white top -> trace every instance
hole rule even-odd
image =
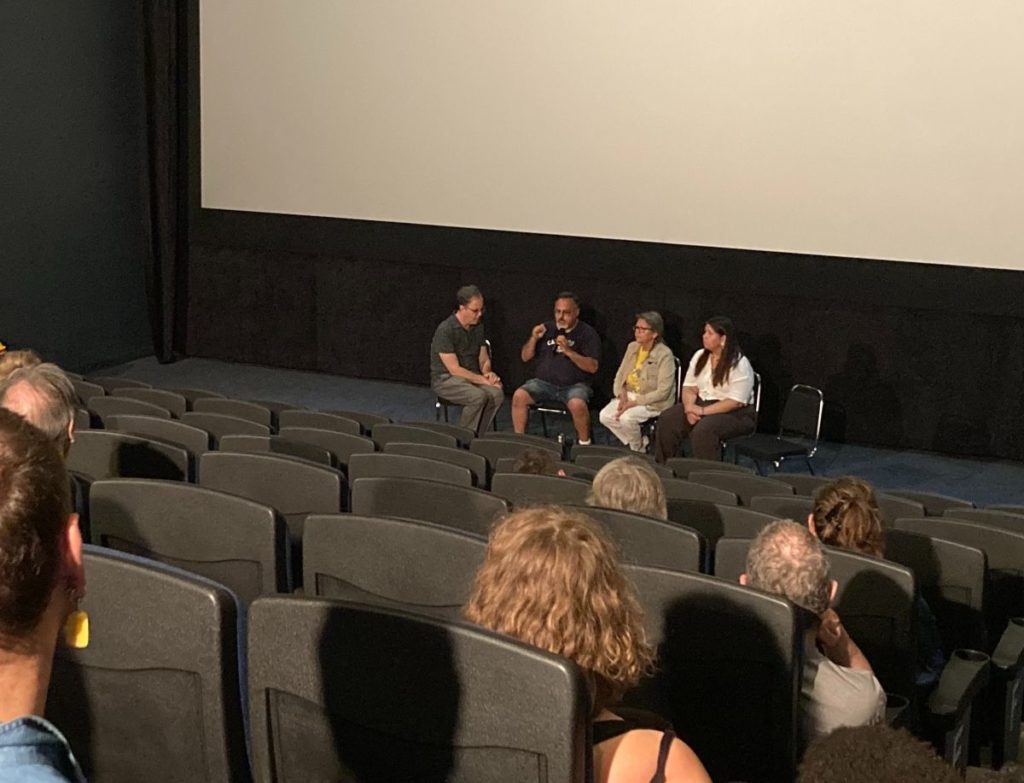
[[[831,661],[818,650],[813,640],[809,638],[805,644],[805,658],[800,699],[804,736],[807,743],[842,726],[854,727],[881,723],[885,718],[886,696],[880,684],[871,671],[843,667]]]
[[[683,387],[697,387],[699,399],[706,400],[733,400],[746,405],[754,403],[753,389],[754,385],[754,372],[750,363],[742,353],[737,362],[731,369],[727,381],[720,386],[713,386],[711,361],[710,356],[699,375],[695,372],[696,364],[704,349],[696,351],[691,360],[683,383]]]

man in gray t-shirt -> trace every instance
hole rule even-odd
[[[481,434],[489,428],[504,398],[501,380],[493,371],[481,321],[484,308],[483,295],[475,285],[466,285],[457,291],[458,309],[438,325],[431,343],[430,354],[431,387],[440,398],[464,407],[459,424]]]

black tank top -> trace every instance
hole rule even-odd
[[[592,725],[593,742],[595,746],[638,728],[633,722],[625,720],[607,720],[603,721],[595,721]],[[655,774],[651,779],[650,783],[665,783],[665,768],[670,747],[675,735],[673,731],[669,730],[663,732],[658,754]]]

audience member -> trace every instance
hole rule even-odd
[[[600,783],[625,783],[635,781],[710,781],[695,753],[670,732],[641,729],[613,712],[613,704],[651,668],[653,654],[645,639],[642,612],[630,584],[621,572],[612,544],[594,520],[581,513],[551,506],[517,511],[504,518],[492,531],[483,565],[478,572],[464,615],[471,621],[575,661],[590,678],[592,693],[594,779]]]
[[[504,399],[501,378],[492,371],[490,355],[485,340],[482,318],[484,310],[484,299],[480,289],[473,285],[465,285],[457,291],[457,310],[437,326],[431,343],[430,357],[431,387],[438,396],[463,407],[459,424],[479,434],[487,431]]]
[[[10,411],[0,409],[0,783],[13,782],[82,780],[81,772],[65,740],[43,715],[58,634],[83,593],[82,545],[76,515],[70,513],[68,481],[61,457],[51,439]]]
[[[628,445],[633,451],[645,451],[648,445],[641,431],[641,423],[660,415],[673,401],[676,368],[674,354],[663,341],[664,324],[660,313],[648,311],[637,314],[634,329],[634,340],[628,345],[613,382],[613,399],[599,412],[599,419],[621,443]]]
[[[892,728],[881,724],[868,727],[848,727],[840,728],[812,743],[799,766],[798,783],[962,783],[955,769],[937,756],[931,746],[911,736],[906,730]]]
[[[524,450],[515,461],[513,468],[514,473],[559,476],[565,476],[564,470],[560,469],[550,451],[538,448]]]
[[[705,323],[702,336],[703,348],[695,353],[691,359],[681,389],[681,401],[663,412],[655,436],[655,457],[660,464],[677,455],[684,440],[689,436],[694,458],[710,460],[721,460],[721,441],[753,432],[755,428],[755,411],[753,403],[754,370],[740,349],[731,319],[715,316]]]
[[[48,362],[16,368],[4,378],[0,378],[0,406],[19,414],[49,437],[55,443],[62,454],[66,455],[74,438],[74,418],[77,399],[72,385],[64,373],[57,365]]]
[[[666,494],[662,481],[652,466],[642,459],[630,457],[624,457],[610,461],[601,468],[593,479],[591,491],[588,498],[588,505],[615,509],[658,518],[664,520],[668,518]]]
[[[800,699],[804,740],[809,742],[841,726],[871,725],[883,720],[886,697],[867,659],[848,634],[831,605],[837,591],[837,583],[831,579],[829,565],[823,546],[805,527],[789,520],[780,520],[767,525],[753,541],[747,554],[746,571],[740,578],[741,583],[785,597],[794,604],[810,613],[811,618],[804,642],[804,673]]]
[[[15,351],[4,351],[0,352],[0,380],[2,380],[8,375],[15,370],[24,367],[34,366],[41,363],[41,359],[34,351],[28,350],[17,350]]]
[[[579,445],[590,445],[590,415],[588,403],[592,395],[592,378],[597,371],[601,348],[599,336],[591,326],[579,320],[579,300],[574,292],[565,291],[558,294],[554,303],[554,320],[534,326],[529,337],[520,350],[523,363],[536,359],[536,377],[529,380],[516,390],[512,399],[512,419],[514,432],[524,433],[528,422],[529,406],[537,402],[558,402],[564,404],[572,417]]]

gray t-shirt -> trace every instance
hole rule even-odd
[[[438,325],[431,343],[430,370],[432,383],[441,376],[447,375],[448,371],[441,360],[439,354],[444,353],[452,353],[456,355],[460,366],[475,373],[481,373],[479,356],[485,340],[483,324],[479,323],[466,330],[453,313]]]
[[[807,639],[804,646],[805,656],[800,700],[805,741],[808,743],[842,726],[853,727],[880,723],[885,717],[886,696],[879,682],[871,671],[849,668],[835,664],[820,652],[812,639]]]

